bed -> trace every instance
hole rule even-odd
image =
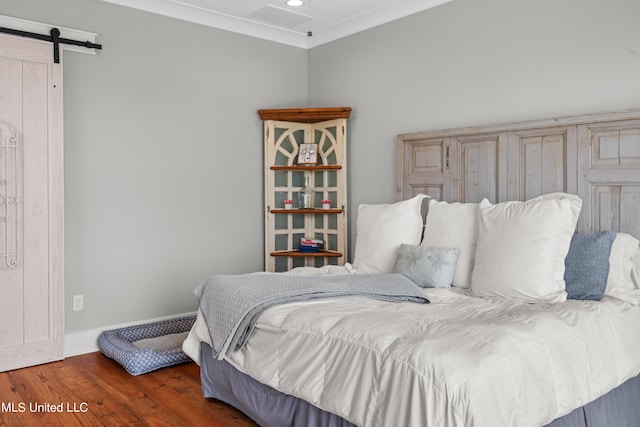
[[[595,173],[582,175],[589,185],[562,182],[562,190],[510,201],[508,193],[475,201],[461,200],[441,201],[446,185],[423,185],[432,195],[416,194],[416,187],[398,203],[359,206],[354,261],[344,267],[298,268],[286,273],[271,273],[301,281],[321,277],[393,274],[409,278],[429,303],[399,302],[353,295],[331,296],[264,306],[248,329],[247,341],[225,353],[212,340],[213,315],[201,311],[182,349],[200,365],[204,394],[233,404],[261,425],[330,426],[566,426],[634,426],[640,423],[640,263],[639,245],[632,221],[622,221],[610,228],[603,213],[613,205],[624,219],[628,212],[638,212],[639,200],[627,197],[607,205],[601,181],[624,195],[635,185],[635,175],[627,173],[625,181],[608,179],[603,167]],[[584,125],[605,135],[596,140],[602,158],[615,132],[619,142],[640,145],[629,130],[640,128],[633,117],[619,116],[527,124],[525,134],[509,124],[502,131],[473,128],[475,134],[524,134],[531,144],[532,129],[565,126],[577,131],[564,131],[566,146],[594,153],[586,138],[572,145],[570,135],[587,135],[578,129]],[[357,245],[360,234],[380,243],[374,247]],[[433,138],[421,133],[419,140],[433,145]],[[458,129],[459,142],[472,131]],[[564,165],[570,164],[571,156],[564,150]],[[399,150],[399,157],[416,148],[407,144],[408,150]],[[257,283],[265,278],[259,274],[249,277]],[[629,170],[630,162],[616,163]],[[575,155],[576,162],[584,162],[584,156]],[[405,169],[403,178],[416,171]]]

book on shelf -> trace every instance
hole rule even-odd
[[[306,238],[302,237],[300,242],[299,251],[304,252],[317,252],[322,250],[324,244],[323,240]]]

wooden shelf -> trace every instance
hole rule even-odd
[[[342,253],[335,251],[324,251],[312,252],[290,251],[277,251],[269,253],[271,256],[278,257],[342,257],[343,255]]]
[[[281,208],[277,209],[271,209],[270,212],[274,214],[336,214],[344,212],[341,208],[327,209],[316,208],[304,209],[284,209]]]
[[[338,170],[342,169],[342,165],[303,165],[281,166],[275,165],[270,167],[271,170],[281,170],[288,171],[303,170],[301,171],[308,170]]]
[[[352,107],[330,107],[326,108],[301,108],[279,109],[262,109],[257,111],[262,120],[272,120],[307,123],[314,123],[341,118],[349,118],[352,110]]]

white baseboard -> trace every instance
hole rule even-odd
[[[194,312],[192,313],[187,313],[142,321],[105,327],[70,333],[65,334],[64,341],[64,357],[68,357],[99,351],[97,344],[97,340],[102,331],[122,328],[135,325],[142,324],[188,316],[197,314]]]

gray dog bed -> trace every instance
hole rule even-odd
[[[191,361],[189,357],[182,350],[182,343],[195,322],[196,316],[189,316],[111,330],[103,331],[98,338],[98,347],[104,355],[116,361],[124,367],[126,371],[132,375],[144,374],[160,368]]]

